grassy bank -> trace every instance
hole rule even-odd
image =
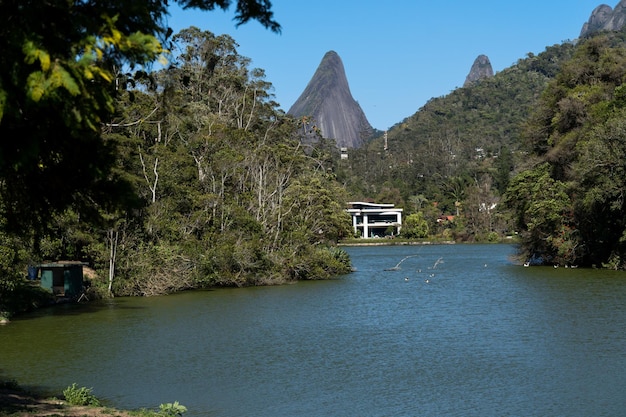
[[[143,409],[131,411],[114,409],[101,405],[99,400],[91,394],[91,390],[86,388],[78,388],[74,385],[66,389],[60,397],[47,397],[24,389],[13,381],[0,381],[0,417],[174,417],[181,416],[187,409],[177,403],[171,404],[161,404],[158,411]]]

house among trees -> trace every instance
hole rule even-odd
[[[347,211],[351,215],[354,234],[361,237],[368,238],[391,236],[399,234],[402,226],[402,208],[394,208],[394,204],[382,204],[363,202],[349,202]]]
[[[73,262],[58,262],[41,264],[29,267],[29,279],[34,280],[39,279],[41,287],[46,289],[51,292],[54,296],[72,299],[76,299],[82,294],[84,289],[83,274],[83,264],[80,262]]]

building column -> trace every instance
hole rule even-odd
[[[357,234],[357,217],[358,217],[356,213],[352,213],[352,223],[354,236],[358,235]]]
[[[369,238],[368,218],[367,214],[363,214],[363,237],[365,238]]]
[[[398,212],[397,215],[397,221],[398,225],[397,230],[397,232],[399,235],[402,227],[402,212]]]

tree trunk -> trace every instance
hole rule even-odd
[[[113,297],[112,288],[112,284],[114,279],[115,273],[115,267],[117,250],[119,234],[119,231],[112,229],[108,231],[108,241],[110,246],[109,257],[109,277],[108,292],[111,297]]]

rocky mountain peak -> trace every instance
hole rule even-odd
[[[465,81],[463,86],[466,87],[484,78],[488,78],[493,76],[494,72],[491,64],[489,58],[485,55],[480,54],[475,60]]]
[[[338,54],[334,51],[329,51],[325,55],[310,81],[301,95],[287,113],[297,118],[304,117],[312,119],[316,129],[320,131],[324,138],[335,140],[338,147],[359,148],[371,134],[373,130],[360,106],[352,97],[342,61]]]
[[[595,32],[608,30],[612,31],[621,29],[626,22],[626,0],[622,0],[615,6],[614,10],[611,6],[604,4],[600,5],[594,9],[588,21],[583,26],[581,30],[580,37],[585,37]]]

